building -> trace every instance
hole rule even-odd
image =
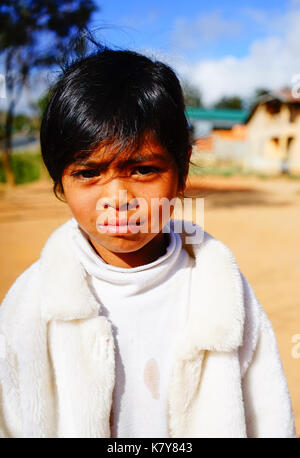
[[[300,98],[294,98],[290,89],[282,89],[284,90],[274,91],[260,97],[246,120],[247,130],[247,135],[246,142],[247,146],[244,164],[245,168],[263,173],[272,174],[287,172],[294,174],[300,174]]]
[[[245,110],[229,109],[213,109],[197,108],[187,107],[187,116],[192,127],[193,133],[194,144],[192,160],[196,164],[209,166],[227,163],[233,163],[242,167],[245,154],[246,143],[245,142],[245,127],[244,123],[247,118],[249,113]]]
[[[248,111],[244,110],[230,109],[209,109],[201,108],[187,107],[186,111],[187,117],[191,124],[193,129],[194,138],[207,137],[214,130],[229,130],[236,124],[243,124],[248,116]]]

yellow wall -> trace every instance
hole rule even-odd
[[[248,168],[257,168],[267,173],[280,173],[283,159],[287,159],[290,172],[295,173],[300,173],[300,118],[299,114],[294,122],[290,122],[290,114],[288,106],[283,105],[279,113],[273,115],[267,112],[265,105],[260,105],[256,110],[248,124],[247,135],[247,156],[245,159],[245,163]],[[288,137],[293,137],[293,140],[288,151]],[[277,145],[272,138],[278,139]]]

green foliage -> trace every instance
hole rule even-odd
[[[32,118],[24,114],[20,113],[15,116],[13,120],[13,132],[21,132],[25,134],[31,134],[36,130],[34,124],[34,122]]]
[[[37,118],[37,122],[36,124],[37,130],[40,130],[41,122],[42,122],[42,118],[47,106],[50,99],[50,92],[48,89],[38,100],[31,104],[31,107],[35,110]]]
[[[5,118],[6,116],[4,112],[2,111],[0,111],[0,140],[4,139],[5,135]]]
[[[287,175],[286,175],[288,179],[297,180],[299,180],[300,179],[300,175],[298,174],[287,173]]]
[[[21,133],[25,135],[30,135],[36,132],[37,130],[36,125],[34,119],[24,114],[20,113],[16,115],[15,115],[13,119],[12,130],[13,133]],[[5,137],[5,120],[6,116],[4,112],[0,112],[0,140],[4,139]]]
[[[249,111],[252,111],[255,106],[256,106],[258,102],[261,97],[266,95],[271,91],[265,88],[256,88],[254,92],[252,97],[250,98],[249,105]]]
[[[244,171],[243,170],[243,169],[237,166],[227,166],[229,167],[219,166],[221,167],[215,166],[211,167],[194,165],[190,165],[189,170],[189,175],[203,176],[204,175],[226,176],[240,175],[242,174],[244,175],[248,173]]]
[[[184,95],[185,105],[188,107],[203,107],[202,100],[201,92],[194,86],[189,83],[189,82],[185,81],[182,85]]]
[[[40,178],[41,172],[41,161],[42,161],[40,153],[29,153],[23,152],[25,153],[16,153],[12,154],[11,159],[11,165],[12,171],[14,175],[16,184],[21,184],[31,182],[36,180]]]
[[[0,183],[5,183],[6,181],[5,173],[3,163],[2,158],[0,158]]]
[[[50,99],[50,94],[48,90],[42,97],[40,97],[36,103],[36,107],[37,107],[39,111],[39,115],[41,119],[42,117]]]
[[[256,90],[255,88],[254,96],[255,98],[263,96],[264,95],[266,95],[271,91],[265,88],[257,88]]]
[[[30,60],[30,63],[47,65],[54,62],[56,55],[61,53],[66,44],[66,40],[70,40],[78,30],[83,30],[89,21],[93,12],[99,9],[93,0],[52,0],[37,2],[38,1],[8,0],[2,0],[0,12],[0,52],[8,50],[11,58],[16,57],[16,61],[26,74],[31,70],[29,63],[23,62],[25,49],[32,52],[31,54],[26,53]],[[41,48],[42,38],[44,32],[52,32],[52,46],[44,48],[44,54],[36,52]]]
[[[219,109],[243,109],[243,101],[240,97],[236,96],[232,97],[222,97],[214,106],[214,108]]]
[[[11,140],[14,127],[13,122],[15,106],[21,96],[23,87],[27,85],[33,72],[40,69],[60,65],[73,53],[78,56],[85,52],[85,42],[88,31],[87,27],[93,13],[99,9],[96,3],[92,0],[50,0],[44,1],[2,0],[0,6],[0,56],[3,63],[3,70],[5,75],[8,106],[7,110],[6,137]],[[3,127],[0,128],[0,135],[3,135]],[[79,36],[80,44],[76,41]]]

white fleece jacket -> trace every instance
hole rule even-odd
[[[6,295],[0,308],[0,437],[86,437],[99,438],[110,437],[110,417],[115,376],[115,349],[111,325],[107,318],[99,312],[99,305],[90,288],[89,277],[67,243],[70,220],[53,232],[43,248],[40,258],[19,276]],[[187,323],[177,339],[175,363],[169,385],[168,402],[168,429],[170,438],[213,437],[296,437],[291,402],[272,327],[248,282],[240,271],[231,252],[224,244],[205,232],[200,244],[186,244],[186,235],[192,233],[192,228],[181,234],[183,246],[194,259],[190,293],[191,301]]]

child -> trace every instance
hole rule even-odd
[[[64,198],[74,216],[52,233],[41,252],[41,257],[19,276],[8,292],[0,309],[0,336],[2,340],[2,354],[0,360],[0,429],[2,437],[161,437],[295,437],[294,421],[288,389],[271,325],[248,282],[240,271],[230,250],[204,231],[202,239],[193,242],[186,236],[201,227],[185,222],[181,231],[174,230],[180,219],[172,220],[164,211],[166,204],[184,192],[188,170],[191,148],[182,92],[178,79],[168,66],[133,52],[104,49],[72,63],[63,73],[53,88],[41,127],[42,157],[53,180],[55,196]]]

